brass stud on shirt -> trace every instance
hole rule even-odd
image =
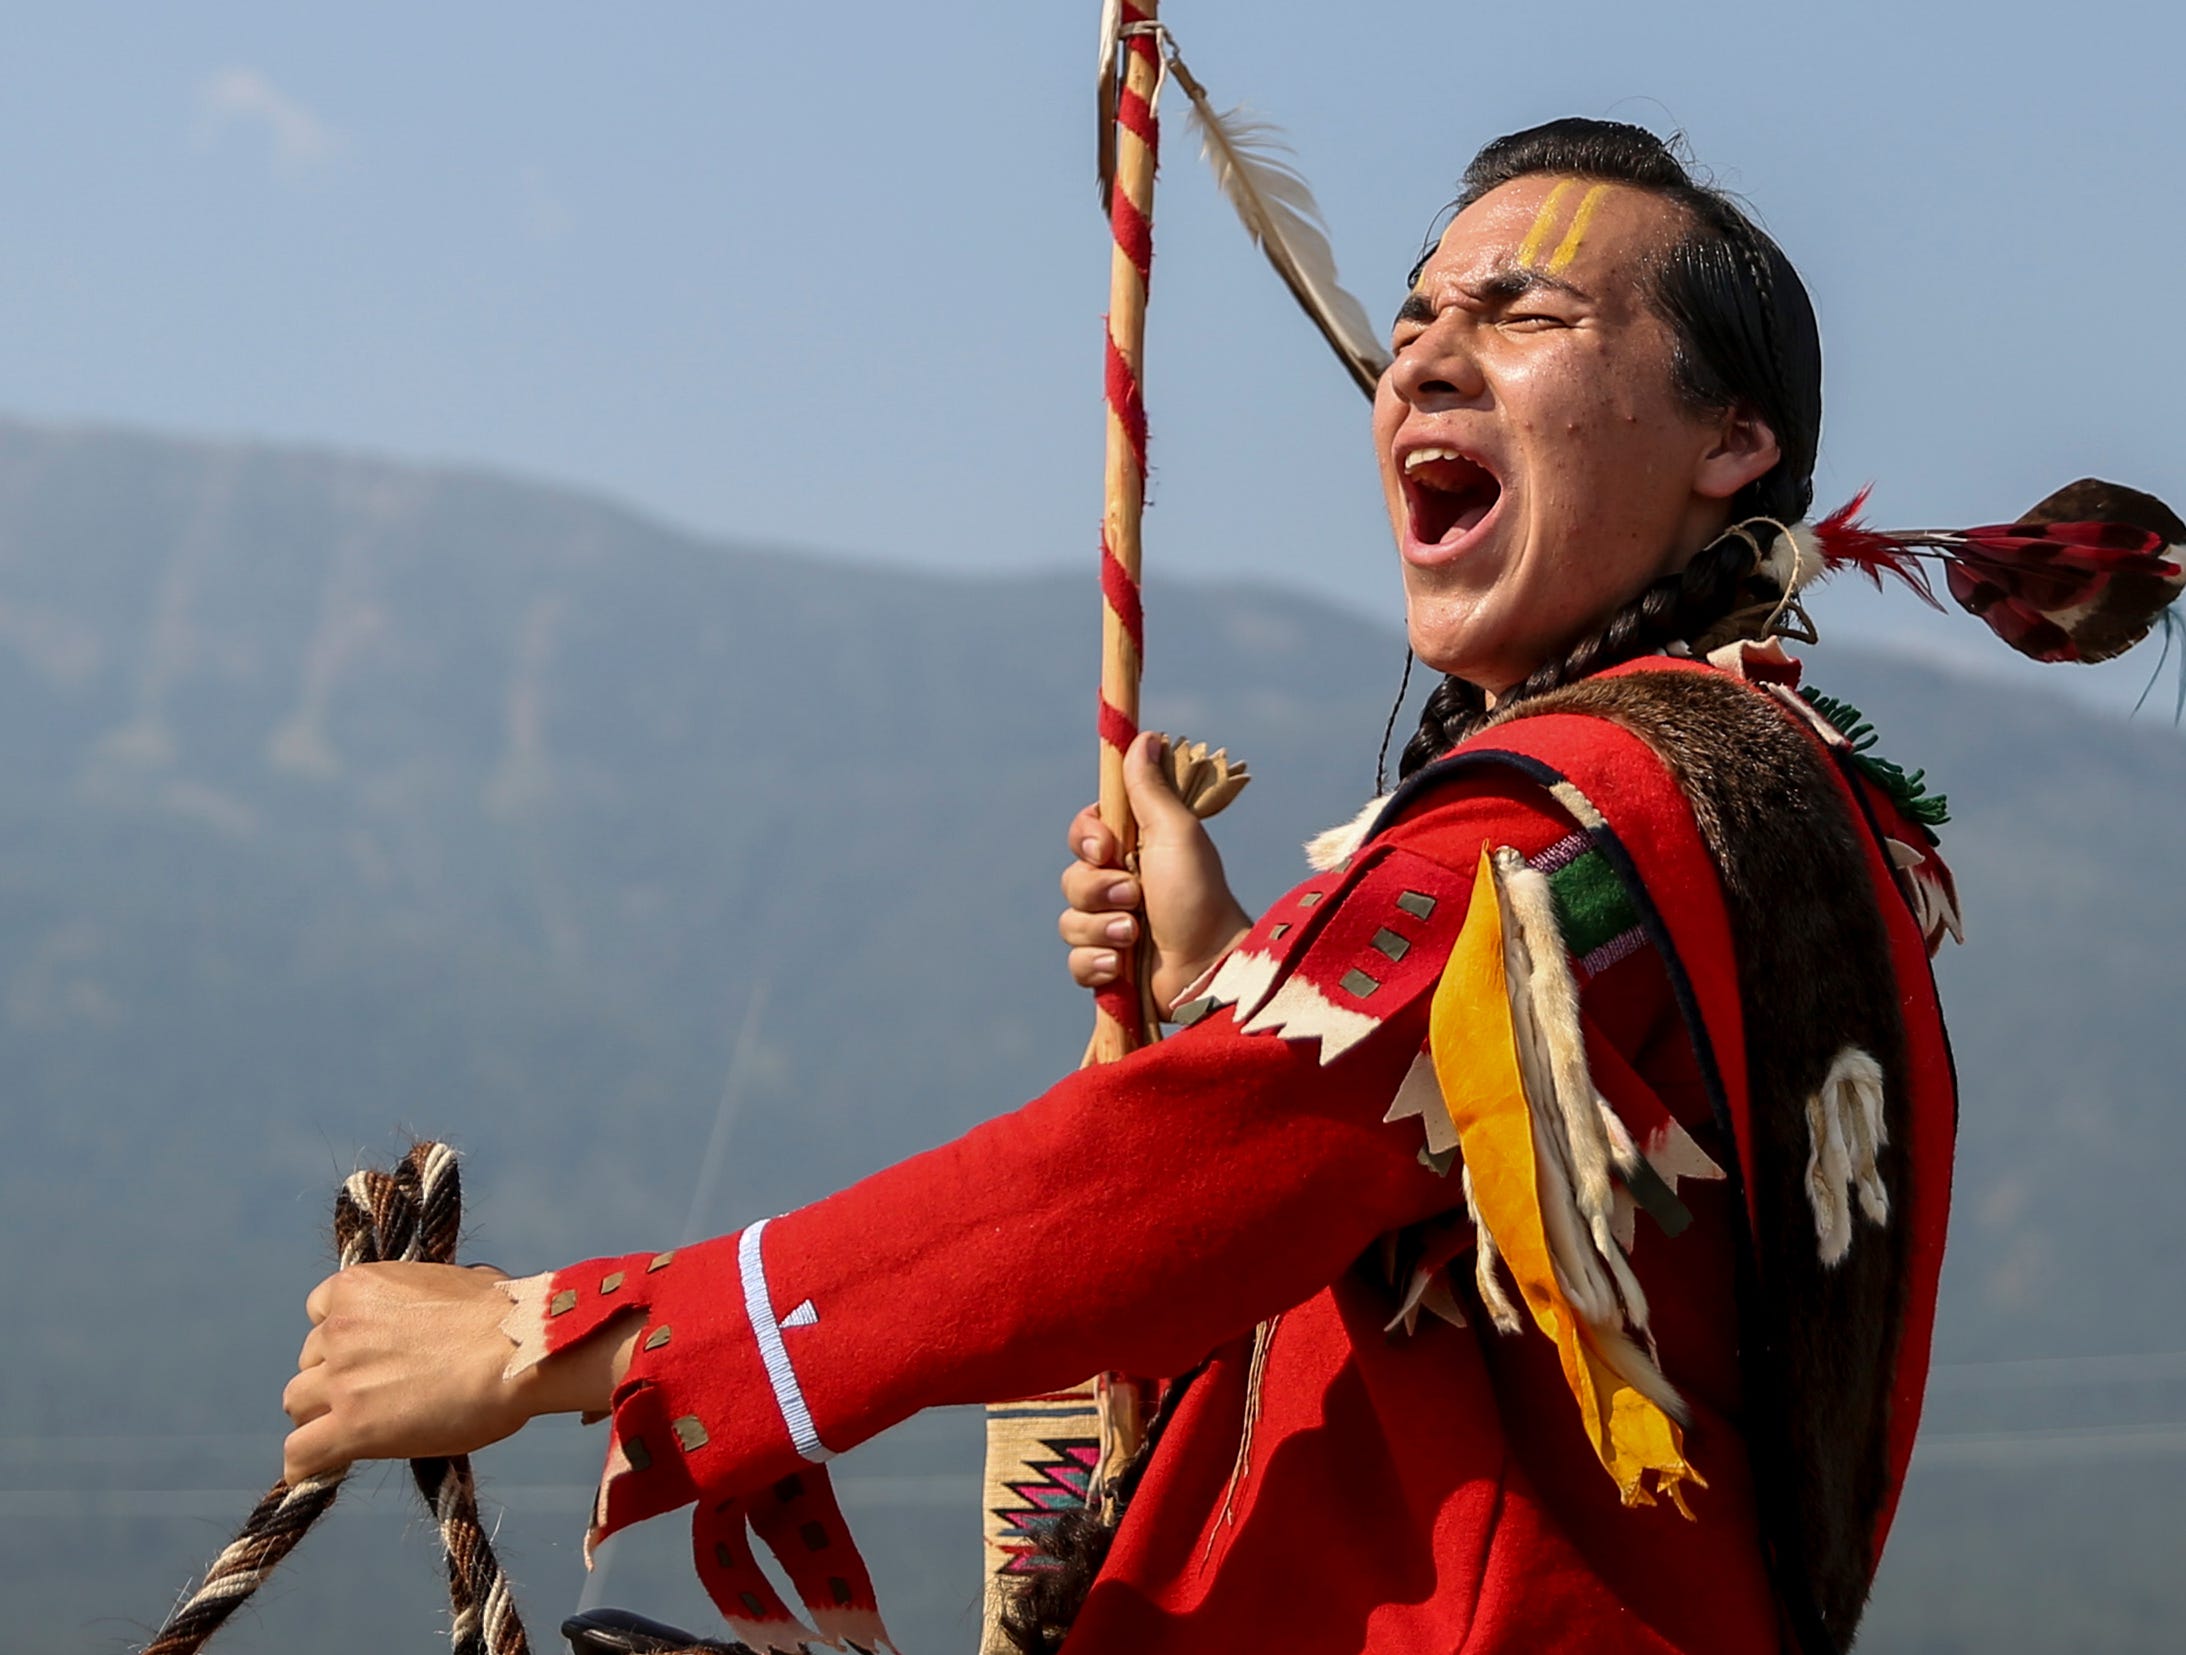
[[[642,1437],[632,1435],[623,1444],[623,1455],[632,1471],[643,1471],[650,1468],[652,1461],[650,1451]]]
[[[1347,971],[1341,979],[1339,986],[1354,997],[1363,999],[1377,990],[1380,982],[1357,967]]]
[[[1372,940],[1372,946],[1393,962],[1402,960],[1412,945],[1409,939],[1387,928],[1378,929]]]
[[[702,1423],[696,1416],[687,1415],[674,1420],[672,1429],[680,1445],[686,1453],[705,1447],[710,1439]]]
[[[604,1277],[599,1284],[599,1292],[604,1295],[616,1291],[623,1283],[625,1279],[625,1272],[617,1270]]]
[[[1403,911],[1423,920],[1431,918],[1437,906],[1437,900],[1428,894],[1406,890],[1396,898],[1396,906]]]
[[[548,1315],[557,1317],[566,1313],[574,1308],[579,1297],[575,1289],[563,1289],[554,1296],[548,1307]]]
[[[672,1331],[668,1325],[662,1325],[647,1336],[642,1345],[642,1350],[651,1351],[664,1347],[670,1342]]]
[[[674,1249],[656,1255],[647,1266],[647,1274],[657,1271],[668,1265],[675,1257]]]

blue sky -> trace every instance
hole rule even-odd
[[[704,532],[970,570],[1091,566],[1098,509],[1105,234],[1090,184],[1095,4],[590,5],[124,6],[79,2],[17,15],[0,68],[0,411],[335,445],[497,467],[586,487]],[[1876,480],[1875,514],[1904,525],[2004,518],[2067,478],[2094,471],[2186,500],[2178,385],[2186,378],[2186,204],[2177,84],[2186,30],[2171,7],[1995,4],[1436,6],[1175,0],[1165,15],[1220,103],[1247,103],[1286,127],[1329,215],[1346,277],[1378,319],[1392,312],[1419,241],[1479,141],[1557,113],[1613,114],[1687,132],[1699,159],[1756,204],[1815,290],[1829,352],[1822,500]],[[1267,576],[1395,620],[1398,590],[1366,447],[1363,406],[1237,233],[1173,111],[1161,192],[1149,372],[1156,477],[1147,556],[1175,573]],[[1978,662],[1995,656],[1974,622],[1928,623],[1907,604],[1852,594],[1820,606],[1837,636],[1917,635]],[[2129,702],[2147,668],[2131,662],[2072,680]]]

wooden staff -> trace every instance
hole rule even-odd
[[[1113,240],[1105,374],[1107,411],[1102,543],[1103,639],[1099,714],[1101,818],[1118,839],[1126,865],[1136,867],[1137,834],[1124,782],[1124,754],[1137,733],[1144,636],[1140,593],[1141,521],[1145,490],[1147,432],[1141,385],[1158,133],[1153,101],[1161,73],[1157,41],[1151,30],[1159,0],[1123,0],[1125,69],[1115,111],[1115,157],[1110,209]],[[1156,1037],[1159,1010],[1151,1004],[1143,924],[1139,945],[1120,958],[1118,977],[1097,993],[1095,1026],[1084,1066],[1112,1062]]]
[[[1141,591],[1141,524],[1145,494],[1147,426],[1142,394],[1144,332],[1152,253],[1152,204],[1158,160],[1158,124],[1154,104],[1161,73],[1156,0],[1122,0],[1124,71],[1115,106],[1109,206],[1113,240],[1105,370],[1107,405],[1101,571],[1103,598],[1099,811],[1116,838],[1126,867],[1137,868],[1137,830],[1124,780],[1124,755],[1137,734],[1144,645]],[[1119,955],[1118,977],[1095,994],[1095,1024],[1082,1067],[1110,1063],[1159,1038],[1160,1010],[1152,996],[1150,936],[1142,912],[1138,944]],[[1154,1389],[1147,1381],[1120,1374],[1102,1374],[1094,1381],[1101,1453],[1092,1489],[1112,1517],[1115,1480],[1141,1444]]]
[[[1101,169],[1113,234],[1105,372],[1107,419],[1101,559],[1103,638],[1099,709],[1100,815],[1119,842],[1125,864],[1135,868],[1137,835],[1124,782],[1123,756],[1137,735],[1143,647],[1140,531],[1146,472],[1146,425],[1140,381],[1151,248],[1151,212],[1158,139],[1153,103],[1160,76],[1158,42],[1151,29],[1159,0],[1108,0],[1102,29]],[[986,1568],[981,1655],[1008,1655],[1016,1647],[1001,1625],[1023,1571],[1035,1567],[1044,1542],[1032,1519],[1049,1511],[1049,1498],[1077,1477],[1079,1497],[1101,1499],[1142,1439],[1148,1387],[1124,1376],[1099,1375],[1076,1388],[988,1410],[984,1489]],[[1095,1029],[1083,1060],[1086,1067],[1117,1060],[1157,1036],[1159,1012],[1151,1003],[1144,924],[1138,946],[1122,954],[1117,979],[1096,992]],[[1122,85],[1114,84],[1118,33],[1124,50]]]
[[[1105,0],[1101,55],[1100,172],[1113,235],[1105,378],[1108,410],[1101,561],[1104,608],[1100,704],[1100,815],[1120,843],[1125,864],[1136,870],[1137,833],[1124,783],[1123,756],[1137,735],[1143,646],[1140,528],[1145,486],[1147,437],[1141,383],[1158,136],[1153,106],[1166,38],[1153,28],[1159,0]],[[1016,1647],[1000,1624],[1021,1577],[1045,1567],[1046,1530],[1070,1493],[1097,1506],[1106,1521],[1117,1517],[1117,1477],[1141,1446],[1156,1390],[1151,1381],[1104,1373],[1065,1391],[989,1407],[983,1484],[987,1570],[981,1655],[1009,1655]],[[1158,1038],[1161,1016],[1150,991],[1150,942],[1142,924],[1138,945],[1124,956],[1117,979],[1096,992],[1096,1022],[1083,1066],[1109,1063]],[[1199,743],[1172,742],[1166,769],[1180,801],[1202,819],[1220,811],[1250,781],[1245,766]],[[1125,61],[1120,87],[1114,66],[1119,44]],[[1279,224],[1255,237],[1280,237]]]

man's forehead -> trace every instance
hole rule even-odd
[[[1530,175],[1495,188],[1455,217],[1422,269],[1422,284],[1435,277],[1471,284],[1516,270],[1592,287],[1589,277],[1612,277],[1621,268],[1650,259],[1672,234],[1679,215],[1676,206],[1650,191],[1606,181],[1559,175]]]

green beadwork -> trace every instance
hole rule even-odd
[[[1883,789],[1907,816],[1932,829],[1949,821],[1947,795],[1927,791],[1924,769],[1908,772],[1895,763],[1870,751],[1878,737],[1873,727],[1853,704],[1803,686],[1798,693],[1850,743],[1852,761],[1865,775]]]
[[[1622,882],[1605,857],[1591,849],[1547,877],[1560,930],[1569,953],[1582,959],[1638,924],[1638,917],[1631,905]]]

